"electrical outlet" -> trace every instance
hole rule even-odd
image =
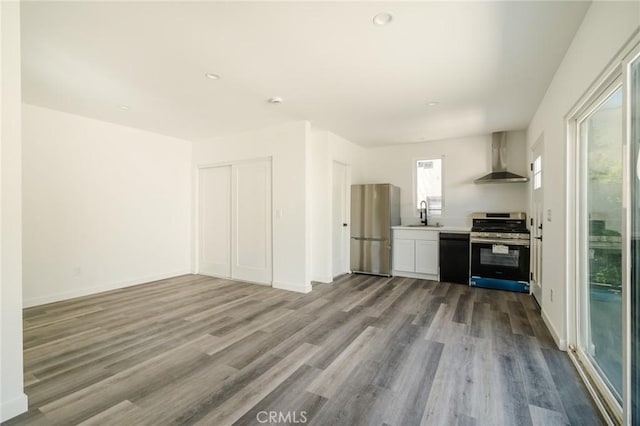
[[[550,289],[550,301],[553,302],[553,289]]]

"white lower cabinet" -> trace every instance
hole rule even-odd
[[[427,274],[437,275],[439,271],[439,241],[423,240],[415,240],[415,272]]]
[[[438,231],[423,230],[394,230],[393,237],[393,275],[399,276],[437,280],[439,279],[439,235]]]
[[[394,270],[400,271],[411,272],[415,272],[415,241],[407,239],[394,239],[393,244],[393,264]]]

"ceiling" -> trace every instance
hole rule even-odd
[[[309,120],[314,126],[331,131],[365,147],[486,134],[498,130],[526,129],[588,8],[589,2],[473,2],[188,2],[22,2],[23,100],[29,103],[191,140],[199,140],[295,120]],[[379,12],[392,13],[393,21],[386,26],[374,26],[372,19]],[[266,102],[274,95],[283,98],[281,105]],[[206,72],[219,74],[220,80],[206,79]]]

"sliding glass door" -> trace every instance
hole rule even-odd
[[[570,285],[569,346],[571,357],[609,422],[640,425],[640,33],[609,66],[569,114],[568,126],[571,151],[568,164],[573,191],[569,199],[569,276]]]
[[[631,403],[630,410],[633,424],[640,424],[640,57],[636,57],[630,64],[628,69],[629,97],[629,114],[630,168],[630,189],[631,199],[629,206],[631,218],[630,241],[630,285],[631,313],[630,318],[631,350],[631,369],[630,373]]]
[[[623,193],[623,92],[621,80],[616,80],[599,97],[595,99],[578,120],[579,183],[580,189],[578,216],[579,224],[578,261],[579,265],[578,294],[578,351],[591,373],[613,405],[622,406],[623,388],[623,247],[624,217],[622,201]]]

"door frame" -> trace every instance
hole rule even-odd
[[[337,160],[331,160],[330,186],[331,190],[330,199],[330,208],[329,212],[331,219],[331,254],[330,258],[331,266],[330,271],[333,279],[345,273],[350,273],[350,237],[351,191],[351,165]],[[344,191],[345,195],[345,204],[344,208],[345,220],[348,225],[347,230],[343,236],[343,242],[342,244],[344,252],[343,263],[344,271],[335,276],[334,270],[334,255],[333,251],[334,243],[334,232],[337,224],[333,223],[333,202],[334,198],[333,189],[335,165],[337,165],[344,167],[345,173]]]
[[[193,252],[191,257],[193,264],[193,270],[195,274],[200,274],[200,252],[201,248],[200,227],[201,223],[200,212],[200,181],[201,183],[200,171],[203,169],[227,166],[232,167],[236,165],[262,161],[266,161],[270,162],[271,178],[271,206],[271,267],[272,274],[271,281],[271,285],[273,285],[273,270],[275,253],[273,249],[274,235],[273,233],[275,216],[274,211],[273,192],[274,161],[271,155],[264,157],[259,157],[217,162],[198,164],[195,169],[194,178],[194,189],[192,193],[193,199],[193,224],[192,231],[193,241],[192,248]],[[234,279],[227,277],[221,277],[227,279]],[[258,285],[266,285],[259,282]]]

